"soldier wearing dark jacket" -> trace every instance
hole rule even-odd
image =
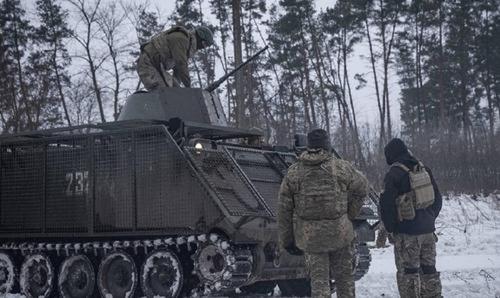
[[[190,87],[191,83],[188,67],[188,61],[194,54],[198,50],[212,45],[214,41],[212,32],[207,28],[202,26],[198,27],[192,32],[181,26],[177,26],[160,33],[152,38],[149,42],[141,45],[141,52],[137,62],[137,71],[141,81],[147,90],[153,90],[160,87],[179,87],[181,82],[186,87]],[[173,76],[167,71],[173,69]]]
[[[355,293],[353,274],[353,249],[354,229],[351,221],[358,215],[363,204],[363,200],[367,193],[367,179],[348,162],[331,156],[329,139],[326,131],[318,129],[308,133],[308,148],[290,168],[282,183],[280,191],[278,225],[279,223],[280,247],[291,254],[305,254],[306,264],[311,279],[312,297],[317,298],[331,298],[330,280],[335,279],[338,298],[354,297]]]
[[[401,297],[441,297],[441,285],[439,273],[436,269],[436,244],[437,238],[434,233],[435,229],[435,221],[442,207],[442,198],[436,183],[429,168],[424,167],[429,175],[433,190],[434,200],[431,205],[423,209],[414,209],[414,219],[401,219],[397,209],[401,196],[411,194],[413,190],[410,184],[410,171],[419,165],[419,161],[412,156],[402,140],[395,138],[389,142],[385,149],[386,162],[391,166],[384,180],[384,191],[381,197],[381,217],[387,231],[393,235],[397,274],[398,287]]]

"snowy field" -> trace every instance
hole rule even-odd
[[[444,297],[464,298],[485,297],[500,298],[500,193],[486,198],[473,198],[469,196],[453,196],[443,201],[443,208],[437,222],[438,245],[437,268],[441,273]],[[381,249],[372,249],[372,263],[368,274],[355,284],[357,297],[365,298],[380,297],[399,297],[396,282],[393,250],[392,246]],[[12,295],[8,298],[20,298],[20,295]],[[279,295],[280,290],[276,289],[275,296]],[[332,297],[336,297],[335,293]]]
[[[437,245],[437,270],[441,272],[444,297],[464,298],[475,297],[487,297],[500,298],[500,195],[484,198],[478,198],[474,199],[469,196],[459,196],[444,200],[442,212],[438,218],[436,226],[439,239]],[[372,254],[372,264],[368,273],[356,285],[357,297],[398,297],[393,251],[392,247],[371,250]]]

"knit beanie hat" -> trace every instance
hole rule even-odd
[[[321,129],[314,129],[307,134],[307,147],[310,149],[320,149],[330,150],[331,146],[328,134],[325,130]]]

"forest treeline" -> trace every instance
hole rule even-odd
[[[403,138],[415,154],[431,167],[443,189],[450,191],[489,192],[500,188],[500,0],[336,0],[329,9],[317,10],[312,0],[176,0],[174,12],[168,15],[147,1],[75,0],[39,0],[35,1],[0,0],[0,120],[3,133],[116,120],[125,97],[141,88],[134,67],[140,45],[157,33],[176,24],[192,27],[198,25],[209,26],[216,33],[217,45],[196,55],[190,65],[194,88],[206,86],[217,79],[217,66],[229,71],[266,44],[270,46],[267,52],[217,90],[230,120],[234,126],[261,129],[271,144],[290,144],[294,135],[318,127],[327,128],[339,153],[356,164],[380,187],[386,168],[382,147],[394,136]],[[370,99],[375,103],[378,122],[369,125],[359,121],[353,91],[361,88],[369,89]],[[358,74],[353,71],[353,63],[365,63],[370,71]],[[395,119],[391,113],[395,105],[400,105],[401,119]],[[394,73],[400,90],[394,92]]]

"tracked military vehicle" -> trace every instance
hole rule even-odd
[[[277,284],[284,296],[303,296],[309,294],[303,257],[292,256],[278,250],[276,217],[279,185],[288,168],[297,158],[295,148],[274,147],[244,143],[261,137],[257,132],[229,127],[219,100],[215,94],[202,89],[170,88],[147,93],[136,93],[129,97],[117,122],[69,127],[7,135],[0,138],[0,294],[19,292],[29,297],[168,297],[188,296],[193,294],[230,293],[237,288],[246,293],[271,293]],[[374,240],[374,233],[368,222],[377,219],[374,207],[368,203],[355,223],[357,235],[355,273],[358,280],[368,269],[370,257],[366,242]]]

